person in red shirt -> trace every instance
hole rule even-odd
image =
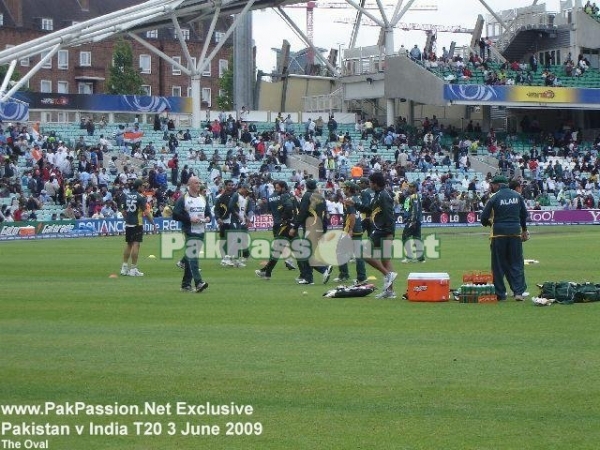
[[[13,217],[15,222],[18,222],[23,220],[23,207],[21,204],[18,209],[15,212],[14,210]]]
[[[257,159],[261,159],[264,157],[265,151],[265,143],[261,136],[258,142],[256,145],[256,157]]]
[[[528,163],[529,169],[531,172],[531,177],[535,179],[535,178],[537,175],[538,165],[539,167],[538,162],[536,159],[532,158]]]
[[[221,130],[222,128],[220,123],[219,120],[215,119],[211,124],[211,131],[213,135],[213,139],[219,139],[220,137]]]

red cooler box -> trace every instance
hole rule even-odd
[[[407,297],[409,301],[420,302],[444,302],[449,300],[450,296],[450,278],[448,273],[410,273],[408,276],[408,282]]]

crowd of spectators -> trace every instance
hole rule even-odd
[[[563,86],[562,77],[581,77],[589,70],[590,62],[583,54],[579,54],[575,62],[570,52],[561,66],[557,66],[552,54],[548,54],[542,66],[533,52],[527,60],[498,63],[494,61],[490,50],[493,44],[490,39],[482,37],[479,42],[480,53],[470,52],[468,58],[464,58],[460,55],[450,56],[448,51],[444,48],[439,56],[434,51],[422,53],[416,44],[407,54],[412,60],[429,70],[444,74],[444,80],[451,83],[461,80],[468,81],[479,75],[483,83],[487,85],[535,85],[539,82],[546,86]],[[402,47],[401,52],[405,51]]]
[[[584,12],[589,15],[597,19],[600,18],[600,9],[596,4],[594,1],[593,3],[589,0],[587,0],[587,1],[583,8]]]
[[[313,177],[305,171],[284,172],[289,154],[305,154],[316,159],[318,166],[317,178],[327,198],[329,212],[338,213],[341,206],[343,181],[367,176],[374,171],[381,171],[400,208],[410,180],[418,182],[425,212],[463,212],[480,210],[485,201],[493,171],[483,175],[472,171],[470,156],[482,147],[497,158],[498,172],[523,180],[523,195],[533,209],[559,204],[563,208],[593,208],[598,206],[597,195],[599,162],[597,150],[600,138],[588,149],[580,143],[581,131],[565,124],[552,133],[541,132],[538,122],[524,117],[520,127],[532,137],[529,151],[516,152],[510,135],[499,141],[493,129],[483,133],[479,125],[469,122],[465,132],[442,125],[435,115],[422,121],[418,127],[410,126],[403,117],[394,124],[383,128],[373,117],[358,120],[353,130],[340,131],[334,117],[309,119],[304,123],[296,123],[280,114],[273,126],[258,131],[255,125],[225,117],[207,121],[195,137],[190,131],[169,130],[168,122],[158,122],[178,144],[171,148],[170,144],[157,149],[152,142],[142,147],[139,143],[117,144],[115,137],[122,129],[136,129],[120,125],[111,140],[101,136],[94,145],[83,137],[69,146],[53,133],[35,134],[28,126],[8,124],[3,130],[0,197],[12,197],[11,203],[2,205],[0,220],[35,220],[46,205],[54,205],[52,219],[103,218],[120,217],[117,200],[137,178],[146,179],[146,193],[157,217],[169,215],[170,207],[184,191],[188,178],[198,174],[207,184],[210,204],[214,204],[225,179],[249,186],[258,212],[264,212],[265,200],[273,191],[273,181],[282,178],[289,182],[296,195],[301,196],[306,181]],[[206,162],[204,173],[199,173],[198,162]],[[221,145],[212,148],[215,140]]]

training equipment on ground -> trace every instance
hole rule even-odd
[[[541,297],[532,297],[531,299],[534,305],[537,306],[548,306],[552,305],[555,301],[554,299],[550,299]]]
[[[323,296],[330,298],[343,298],[360,297],[364,297],[370,294],[375,291],[376,287],[372,284],[365,284],[367,285],[339,286],[324,293]]]

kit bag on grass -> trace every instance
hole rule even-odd
[[[574,302],[579,303],[583,303],[600,301],[600,285],[592,283],[587,282],[587,283],[578,284],[575,291],[574,298]]]
[[[561,281],[559,282],[545,282],[540,286],[540,293],[539,297],[553,299],[558,303],[565,304],[570,304],[574,303],[576,288],[577,284],[571,282]]]
[[[376,287],[372,284],[365,284],[367,285],[349,286],[339,286],[335,288],[331,289],[323,294],[324,297],[335,298],[365,297],[375,291]]]

